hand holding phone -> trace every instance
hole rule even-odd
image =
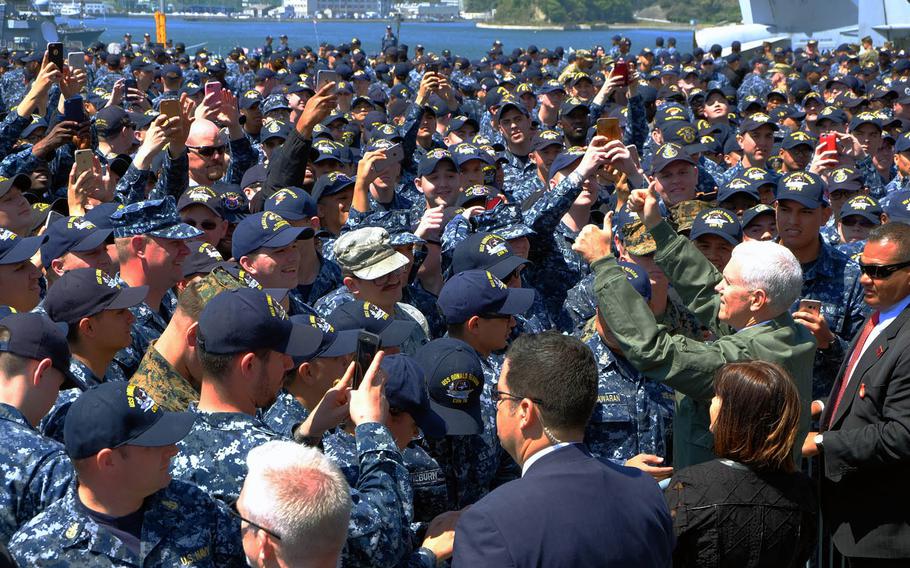
[[[837,142],[837,138],[836,134],[832,133],[824,133],[819,138],[820,143],[823,147],[823,151],[827,152],[831,151],[838,152]]]
[[[620,77],[622,80],[622,85],[624,86],[628,85],[629,79],[629,71],[630,65],[623,59],[618,59],[615,63],[612,71],[611,72],[611,77]]]
[[[205,84],[204,91],[204,100],[207,102],[212,102],[219,105],[222,101],[222,86],[220,82],[214,81],[210,81]]]
[[[159,112],[170,119],[175,117],[180,118],[181,116],[181,110],[180,101],[176,99],[163,99],[159,105]]]
[[[336,83],[336,85],[340,81],[340,77],[337,72],[329,70],[319,70],[317,74],[317,79],[316,90],[319,91],[325,85],[329,83]]]
[[[76,178],[84,172],[92,169],[94,165],[93,160],[93,151],[85,148],[84,150],[75,150],[74,155],[76,170]]]
[[[63,119],[69,121],[73,121],[81,124],[86,121],[86,116],[82,96],[77,95],[64,101],[64,106]]]

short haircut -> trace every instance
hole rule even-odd
[[[910,225],[896,222],[890,222],[876,227],[871,230],[867,238],[867,242],[890,242],[897,245],[900,261],[910,260]]]
[[[718,370],[714,381],[715,393],[722,402],[714,427],[714,448],[716,456],[739,462],[757,470],[790,472],[794,470],[793,451],[799,425],[800,413],[799,394],[789,373],[780,365],[764,361],[743,361],[727,364]]]
[[[21,375],[27,372],[28,365],[30,361],[28,358],[8,352],[0,352],[0,379],[4,379]],[[8,342],[9,334],[8,329],[4,327],[0,329],[0,335],[5,334]]]
[[[243,484],[243,503],[251,520],[276,533],[281,538],[277,552],[287,565],[305,566],[307,560],[339,555],[346,540],[352,505],[349,486],[338,466],[316,449],[304,446],[288,441],[272,441],[252,449],[247,456],[248,473]]]
[[[131,243],[132,236],[127,236],[125,237],[116,237],[114,240],[118,258],[118,262],[122,265],[128,262],[133,256],[130,243]],[[138,235],[145,239],[149,238],[145,235]]]
[[[246,353],[252,352],[260,359],[266,359],[271,353],[271,349],[259,349],[230,354],[218,354],[206,352],[204,346],[204,339],[201,330],[197,329],[196,346],[196,353],[199,359],[203,371],[206,376],[217,381],[219,381],[230,373],[230,367],[237,358],[242,356]]]
[[[801,294],[803,283],[803,275],[800,263],[789,249],[777,243],[769,241],[746,241],[736,246],[732,251],[731,262],[737,259],[743,284],[751,290],[764,290],[768,297],[770,306],[782,313],[789,310],[791,306]]]
[[[547,427],[559,430],[570,429],[583,429],[588,421],[596,403],[598,372],[592,351],[578,339],[551,330],[537,335],[522,335],[513,342],[506,355],[509,367],[507,377],[509,390],[513,395],[542,400],[539,406],[544,423]]]

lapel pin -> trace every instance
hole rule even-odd
[[[877,357],[881,358],[884,352],[884,349],[881,345],[877,347],[876,352]]]
[[[860,384],[859,392],[859,396],[862,400],[865,396],[865,384],[863,383]]]

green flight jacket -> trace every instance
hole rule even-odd
[[[795,322],[787,311],[772,320],[737,331],[717,320],[720,301],[714,289],[723,276],[685,237],[676,234],[665,221],[650,231],[657,244],[655,260],[688,307],[702,323],[712,329],[719,339],[705,344],[679,335],[670,335],[664,327],[658,325],[649,307],[626,279],[625,274],[612,257],[601,258],[592,264],[595,279],[594,288],[600,312],[620,344],[627,359],[648,378],[663,382],[679,392],[674,428],[674,468],[678,469],[714,459],[713,436],[709,430],[709,410],[716,370],[730,361],[761,360],[779,363],[791,373],[799,392],[801,407],[800,427],[794,449],[794,457],[799,464],[802,442],[809,430],[812,376],[816,342],[807,328]]]

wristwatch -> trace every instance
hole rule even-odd
[[[824,447],[823,442],[823,434],[818,434],[814,436],[814,442],[820,451],[823,451]]]

